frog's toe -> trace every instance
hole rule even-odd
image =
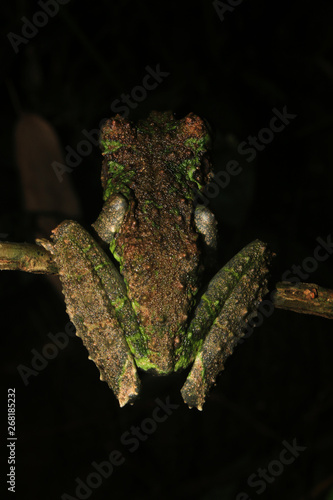
[[[197,366],[192,369],[190,374],[181,390],[181,392],[184,402],[188,405],[190,409],[194,408],[194,407],[201,411],[205,400],[205,396],[208,390],[206,386],[205,381],[201,375],[201,369],[198,362]]]
[[[119,389],[116,395],[119,402],[120,407],[122,407],[128,403],[132,403],[139,393],[140,387],[140,381],[134,364],[133,364],[131,359],[128,359],[128,362],[124,368],[124,372],[119,383]]]

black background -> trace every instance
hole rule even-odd
[[[243,170],[209,202],[219,221],[221,265],[251,239],[262,238],[277,254],[272,272],[272,283],[279,281],[286,270],[312,256],[320,235],[325,241],[332,230],[333,43],[331,3],[324,2],[244,0],[221,16],[211,1],[186,2],[120,1],[95,0],[87,3],[71,0],[26,44],[19,44],[17,55],[6,35],[10,32],[21,35],[24,15],[29,21],[42,8],[32,1],[7,2],[1,5],[3,28],[1,51],[1,146],[0,231],[10,241],[34,241],[36,217],[24,210],[23,187],[15,160],[14,130],[19,116],[14,104],[16,94],[21,110],[39,114],[57,130],[62,146],[74,147],[83,139],[82,130],[97,128],[102,119],[113,115],[112,102],[142,83],[147,66],[170,74],[128,114],[132,120],[145,117],[153,109],[174,111],[179,118],[192,111],[210,121],[215,139],[213,155],[215,173],[224,170],[228,160],[238,158]],[[31,366],[32,348],[40,352],[48,341],[47,333],[63,332],[68,321],[63,300],[45,277],[16,272],[2,272],[0,276],[2,386],[1,397],[5,404],[8,386],[17,388],[17,498],[58,500],[64,492],[75,497],[76,477],[84,481],[94,469],[91,463],[105,461],[113,450],[119,450],[126,460],[91,493],[91,498],[176,498],[225,499],[248,498],[333,499],[332,360],[333,341],[331,320],[277,310],[233,353],[201,412],[185,407],[179,391],[187,373],[161,378],[142,374],[142,393],[135,405],[120,409],[110,389],[99,381],[97,369],[87,360],[87,353],[79,338],[71,338],[67,347],[25,386],[16,368],[21,364]],[[87,226],[96,218],[102,202],[99,174],[102,157],[97,146],[69,176],[82,205],[81,222]],[[237,152],[237,145],[269,125],[274,109],[285,108],[297,117],[249,162]],[[285,440],[294,441],[307,448],[260,494],[246,482],[250,476],[279,458]],[[141,426],[156,408],[156,398],[179,406],[132,452],[120,439],[135,426]],[[332,256],[311,273],[307,281],[332,288]],[[55,175],[54,184],[62,188]]]

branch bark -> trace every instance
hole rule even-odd
[[[276,289],[273,300],[275,307],[296,312],[302,314],[309,314],[321,316],[329,319],[333,319],[333,290],[323,288],[316,284],[310,283],[301,283],[279,282],[276,285]]]
[[[19,270],[39,274],[57,274],[58,270],[56,265],[54,262],[50,253],[42,247],[37,245],[25,243],[18,243],[4,242],[0,244],[0,270]]]
[[[308,314],[321,316],[329,319],[333,319],[333,290],[326,289],[316,284],[310,283],[301,283],[277,282],[273,297],[273,304],[277,308],[293,311],[300,314]],[[42,247],[34,244],[5,242],[0,244],[0,270],[19,270],[39,274],[58,274],[58,269],[52,258],[52,255]]]

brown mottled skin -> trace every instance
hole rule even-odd
[[[135,126],[119,116],[107,121],[102,131],[101,142],[104,152],[102,179],[105,202],[101,212],[93,226],[102,240],[110,244],[111,251],[120,264],[120,274],[112,260],[105,254],[91,235],[75,221],[64,221],[53,232],[52,242],[44,241],[39,242],[51,252],[58,268],[69,315],[91,358],[99,368],[101,379],[107,382],[122,406],[131,401],[139,394],[140,381],[136,369],[153,370],[160,374],[167,373],[188,367],[193,361],[191,370],[181,391],[184,401],[191,407],[202,409],[206,397],[218,374],[224,369],[225,361],[254,318],[258,305],[267,291],[268,268],[272,255],[263,242],[256,240],[246,246],[218,271],[205,288],[197,293],[202,269],[201,246],[207,253],[216,249],[215,218],[207,207],[194,207],[195,194],[210,180],[210,165],[206,155],[209,144],[209,134],[204,122],[192,113],[181,120],[175,120],[171,113],[152,112],[147,119]]]
[[[205,155],[206,150],[194,151],[192,140],[199,141],[208,136],[206,126],[200,118],[192,114],[179,121],[175,121],[171,113],[152,113],[147,120],[135,127],[119,116],[108,121],[102,132],[105,141],[109,137],[123,145],[115,151],[105,153],[102,175],[103,190],[110,188],[109,197],[121,193],[129,200],[129,208],[116,238],[115,253],[120,256],[121,270],[128,288],[128,295],[136,310],[139,324],[144,328],[151,361],[160,373],[172,372],[177,359],[174,351],[182,341],[182,336],[187,324],[188,314],[193,304],[193,295],[197,292],[200,261],[200,252],[193,217],[193,194],[197,184],[179,172],[178,166],[186,160],[198,160],[192,177],[201,185],[207,184],[210,174],[210,165]],[[109,161],[122,165],[122,169],[114,168],[110,171]],[[123,183],[122,179],[129,173],[130,180]],[[121,176],[116,172],[121,169]],[[124,189],[125,183],[129,190]]]

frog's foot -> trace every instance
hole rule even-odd
[[[225,360],[232,352],[239,339],[244,335],[244,328],[249,320],[255,316],[257,308],[263,297],[267,292],[267,266],[272,256],[265,244],[257,240],[247,246],[227,263],[215,276],[211,281],[198,306],[193,319],[188,329],[184,355],[189,352],[194,345],[197,353],[191,370],[181,391],[184,401],[191,407],[196,407],[201,410],[208,392],[211,387],[215,382],[217,376],[224,368]],[[203,338],[208,329],[207,336]]]

